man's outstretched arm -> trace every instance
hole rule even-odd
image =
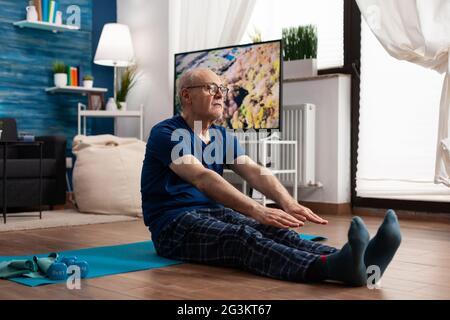
[[[242,155],[235,160],[233,165],[231,165],[231,169],[239,175],[249,183],[251,187],[263,193],[267,197],[273,200],[286,212],[290,214],[299,220],[303,221],[307,220],[319,224],[326,224],[329,222],[323,219],[314,213],[308,208],[300,205],[288,192],[284,186],[279,181],[270,171],[270,170],[259,165],[246,155]]]
[[[209,197],[217,202],[222,204],[254,219],[264,224],[271,225],[281,228],[295,228],[305,224],[291,215],[279,209],[269,208],[263,206],[245,195],[238,190],[217,173],[204,167],[197,158],[191,155],[186,155],[170,163],[170,169],[176,174],[184,180],[190,183]]]

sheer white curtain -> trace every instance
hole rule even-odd
[[[358,197],[366,197],[437,201],[450,201],[450,189],[444,185],[434,183],[435,154],[438,128],[440,95],[444,75],[429,69],[405,61],[401,61],[389,55],[376,38],[363,19],[361,29],[361,77],[358,158],[356,189]]]
[[[446,0],[356,0],[363,16],[370,28],[386,51],[394,58],[411,62],[436,71],[440,73],[445,73],[440,101],[439,115],[437,135],[437,143],[434,173],[434,182],[443,184],[450,187],[450,130],[449,126],[450,120],[450,73],[449,69],[450,27],[450,1]],[[427,108],[426,102],[423,108]],[[392,128],[386,127],[386,131]],[[395,132],[392,137],[395,138]]]
[[[247,27],[250,17],[255,5],[256,0],[169,0],[169,51],[170,57],[169,61],[170,77],[171,77],[170,84],[173,88],[174,53],[206,49],[224,46],[240,44],[239,43]]]

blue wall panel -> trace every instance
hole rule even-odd
[[[93,15],[92,38],[92,57],[94,57],[104,24],[109,23],[113,23],[117,21],[117,7],[116,0],[94,0],[92,8]],[[95,78],[95,85],[100,87],[107,88],[108,92],[105,96],[105,104],[109,98],[114,96],[113,90],[114,72],[112,67],[103,66],[92,64],[92,71]],[[114,123],[113,119],[97,118],[88,118],[87,120],[88,134],[114,134]]]
[[[25,7],[29,1],[19,0],[0,0],[0,117],[9,117],[16,118],[19,131],[29,132],[36,135],[63,135],[67,137],[70,150],[72,138],[77,134],[77,105],[79,101],[87,103],[86,97],[72,94],[47,94],[44,89],[53,86],[53,75],[50,67],[55,60],[62,60],[68,65],[76,66],[81,65],[85,73],[90,73],[92,69],[93,50],[92,35],[92,0],[59,0],[60,9],[63,13],[63,20],[65,24],[67,18],[66,9],[68,5],[78,5],[81,9],[81,30],[76,32],[68,32],[56,33],[42,30],[14,27],[13,22],[25,19]]]

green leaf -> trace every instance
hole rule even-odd
[[[52,69],[53,73],[65,73],[66,71],[66,67],[64,63],[65,62],[59,61],[55,61],[54,63],[53,61]]]
[[[128,67],[126,69],[123,73],[123,74],[120,81],[120,87],[117,93],[117,102],[125,102],[128,95],[130,91],[134,86],[136,83],[136,77],[137,67],[135,64],[134,66]]]
[[[294,60],[317,58],[317,27],[314,25],[304,25],[295,27],[285,28],[282,29],[283,55],[285,61]]]

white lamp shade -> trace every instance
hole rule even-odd
[[[114,23],[109,23],[104,25],[97,49],[94,60],[94,63],[100,65],[109,66],[126,67],[133,64],[134,52],[130,31],[128,26],[126,25]]]

